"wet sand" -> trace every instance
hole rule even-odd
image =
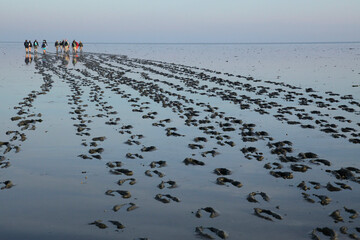
[[[10,239],[22,239],[25,235],[32,239],[61,239],[68,237],[75,239],[193,239],[199,238],[210,239],[346,239],[360,236],[358,213],[360,209],[360,167],[358,161],[360,150],[360,102],[358,96],[319,89],[263,79],[189,65],[135,58],[122,55],[85,52],[76,56],[57,54],[38,55],[34,62],[34,72],[26,74],[41,80],[17,104],[8,106],[13,111],[0,138],[1,189],[0,196],[9,207],[4,212],[2,222],[4,235]]]

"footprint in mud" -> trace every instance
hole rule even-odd
[[[310,194],[304,193],[302,193],[303,197],[307,202],[311,203],[315,203],[315,200],[310,197]]]
[[[121,186],[122,185],[127,181],[129,181],[129,184],[132,185],[136,184],[136,179],[134,178],[128,178],[126,179],[122,179],[118,180],[117,184]]]
[[[249,194],[247,198],[248,201],[251,202],[258,203],[258,201],[255,197],[256,195],[260,195],[264,201],[269,202],[270,200],[269,196],[265,193],[263,192],[253,192],[249,193]]]
[[[99,228],[102,229],[106,229],[107,227],[107,225],[103,223],[102,222],[101,220],[97,220],[93,222],[88,224],[90,225],[94,225]]]
[[[305,182],[306,181],[303,181],[297,185],[297,187],[305,191],[310,190],[310,187],[307,186]]]
[[[344,207],[344,209],[347,213],[352,214],[348,217],[351,219],[356,219],[358,216],[359,215],[357,211],[356,210]]]
[[[343,217],[341,217],[340,212],[340,210],[336,210],[330,214],[330,218],[331,217],[334,219],[335,223],[339,222],[343,222],[344,218],[343,220]]]
[[[225,239],[229,237],[229,234],[223,230],[212,227],[206,227],[200,226],[195,228],[195,231],[198,236],[205,239],[214,239],[214,237],[204,231],[209,230],[211,232],[217,234],[215,235],[222,239]]]
[[[322,164],[326,166],[331,166],[331,162],[327,160],[323,159],[313,159],[315,160],[311,160],[308,162],[318,165]]]
[[[117,193],[123,197],[121,198],[130,198],[131,196],[130,192],[129,191],[117,190],[107,190],[105,193],[106,195],[111,196],[115,196],[114,192],[115,193]]]
[[[319,232],[323,234],[325,236],[330,237],[331,240],[335,240],[338,239],[338,235],[333,229],[326,227],[322,228],[317,228],[312,231],[311,235],[312,239],[316,240],[320,240],[320,238],[317,234],[317,232]]]
[[[188,147],[191,149],[202,149],[205,147],[203,145],[197,144],[188,144]]]
[[[100,136],[102,137],[95,137],[91,139],[94,141],[102,141],[106,140],[106,137],[104,136]]]
[[[261,155],[263,155],[263,153],[258,152],[257,148],[253,147],[245,147],[241,149],[241,152],[244,154],[245,158],[249,159],[253,159],[254,158],[259,161],[261,161],[265,158]]]
[[[204,162],[191,158],[187,158],[183,161],[185,164],[186,165],[190,165],[188,164],[195,165],[204,166],[205,164]]]
[[[295,171],[296,172],[305,172],[309,169],[310,169],[312,168],[308,166],[303,164],[291,164],[290,166],[291,170]]]
[[[138,158],[143,159],[143,156],[139,154],[137,154],[127,153],[126,156],[126,158],[133,159]]]
[[[302,159],[317,158],[318,158],[318,155],[314,153],[310,152],[305,152],[307,153],[299,153],[298,156],[299,157]]]
[[[291,149],[292,143],[290,141],[284,140],[286,141],[275,142],[271,143],[270,141],[267,145],[267,146],[272,149],[271,152],[273,154],[282,155],[286,155],[288,153],[294,152],[293,151],[292,147]]]
[[[125,144],[130,145],[137,144],[135,145],[140,145],[141,144],[140,141],[134,140],[132,140],[128,139],[128,140],[123,143]]]
[[[131,202],[127,204],[120,204],[116,205],[113,207],[113,211],[115,212],[119,211],[122,207],[129,205],[129,207],[127,207],[126,211],[132,211],[138,208],[138,206],[134,203]]]
[[[359,239],[359,237],[354,233],[348,233],[348,228],[344,226],[343,226],[341,228],[340,226],[340,231],[342,234],[349,235],[347,236],[351,239]],[[360,227],[355,227],[355,230],[360,233]]]
[[[217,212],[214,208],[210,207],[204,207],[206,208],[202,208],[198,209],[196,213],[195,212],[195,216],[198,218],[201,218],[202,216],[201,211],[204,211],[211,214],[210,215],[209,217],[212,218],[218,217],[219,215],[218,210]]]
[[[238,187],[239,188],[243,186],[241,182],[237,181],[234,180],[229,178],[223,177],[218,177],[216,181],[217,184],[221,185],[225,185],[226,183],[230,183],[234,186]]]
[[[5,185],[4,186],[0,188],[1,190],[13,188],[12,187],[15,185],[11,182],[13,181],[7,180],[1,183]]]
[[[334,182],[335,184],[339,186],[343,189],[353,190],[352,189],[352,187],[344,183],[338,182]]]
[[[197,137],[193,139],[195,140],[193,141],[198,142],[207,142],[207,139],[204,137]]]
[[[160,127],[165,127],[166,125],[162,123],[158,123],[156,122],[151,124],[153,125],[151,126]]]
[[[110,172],[112,174],[117,175],[121,175],[123,174],[127,176],[131,176],[133,175],[133,171],[127,169],[119,168],[117,169],[110,169],[109,173]]]
[[[167,187],[168,189],[177,188],[178,186],[175,181],[172,181],[171,180],[164,182],[165,181],[161,181],[161,182],[158,186],[159,189],[161,189],[165,188],[165,184],[170,185]]]
[[[271,175],[277,178],[289,179],[293,179],[293,175],[292,172],[287,172],[275,171],[271,171],[269,172],[270,174]]]
[[[102,148],[96,148],[94,149],[90,149],[88,152],[91,154],[100,153],[100,154],[105,150]]]
[[[317,196],[315,197],[319,198],[321,206],[322,205],[326,205],[330,204],[331,200],[332,199],[325,195],[319,195],[313,194],[313,196]]]
[[[328,182],[326,186],[326,189],[331,192],[335,192],[343,190],[342,189],[333,185],[329,182]],[[340,186],[345,187],[346,187],[345,185],[347,184],[345,184]]]
[[[312,181],[309,181],[310,184],[314,186],[312,187],[317,190],[323,187],[321,185],[319,182]]]
[[[161,172],[156,170],[150,171],[151,170],[146,170],[145,173],[146,176],[150,177],[154,176],[150,173],[152,172],[159,176],[161,178],[165,176],[166,175]]]
[[[185,135],[180,134],[176,132],[177,130],[177,128],[171,127],[172,128],[166,128],[165,130],[166,132],[166,136],[171,136],[180,137],[184,137]]]
[[[144,147],[140,150],[143,152],[151,152],[156,150],[158,149],[154,146],[149,146],[151,147]]]
[[[157,168],[165,167],[166,165],[166,161],[162,161],[162,160],[160,161],[155,161],[151,162],[149,166],[152,168],[159,167]]]
[[[106,165],[110,168],[121,167],[122,166],[122,162],[118,161],[114,161],[116,162],[107,162]]]
[[[125,125],[121,127],[121,129],[126,130],[132,129],[134,127],[131,125]]]
[[[264,166],[265,169],[271,169],[275,170],[278,169],[282,169],[283,167],[283,165],[279,163],[275,162],[271,163],[270,165],[270,163],[266,163]]]
[[[155,199],[163,203],[170,203],[170,200],[177,202],[180,202],[179,198],[173,196],[169,194],[161,195],[163,194],[157,194],[155,197]]]
[[[283,219],[280,215],[276,213],[271,211],[272,210],[268,210],[259,208],[254,208],[254,214],[259,217],[269,221],[273,221],[273,219],[274,218],[276,219],[281,220]],[[262,214],[265,214],[269,215],[269,216],[268,216]],[[272,216],[270,217],[268,217],[270,216]],[[272,217],[274,217],[272,218],[271,217]]]
[[[117,229],[123,229],[126,227],[124,225],[117,221],[111,220],[108,221],[113,224],[115,226],[116,226]]]
[[[11,166],[10,162],[0,162],[1,169],[2,168],[7,168]]]
[[[346,168],[342,168],[338,170],[334,170],[332,171],[328,170],[327,172],[332,172],[334,176],[338,179],[345,180],[350,180],[355,182],[360,183],[360,176],[356,176],[355,174],[360,174],[360,169],[359,169],[352,167],[348,167]]]
[[[213,172],[217,175],[231,175],[232,173],[229,169],[223,168],[215,168]]]

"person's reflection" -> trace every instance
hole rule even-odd
[[[67,67],[69,63],[70,59],[69,54],[65,53],[63,54],[62,65],[66,67]]]
[[[37,62],[38,58],[37,52],[35,52],[34,57],[34,61]]]
[[[25,62],[27,66],[29,63],[31,64],[32,60],[32,56],[31,53],[27,53],[25,57]]]
[[[78,60],[78,56],[79,58],[78,54],[74,54],[73,57],[73,61],[72,59],[73,66],[75,66]]]

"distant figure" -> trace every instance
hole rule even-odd
[[[35,40],[33,44],[34,48],[34,53],[37,53],[37,49],[39,44],[37,40]]]
[[[29,47],[29,52],[31,53],[32,44],[30,40],[28,41]]]
[[[69,48],[69,42],[65,39],[64,45],[64,49],[66,53],[68,52]]]
[[[57,52],[58,52],[59,44],[58,40],[57,39],[55,43],[56,51]]]
[[[63,40],[59,43],[60,49],[61,53],[62,52],[64,43],[64,40]]]
[[[27,40],[25,40],[24,45],[26,52],[27,54],[28,52],[29,44]]]
[[[76,41],[74,40],[73,39],[72,46],[73,53],[76,53]]]
[[[41,48],[42,46],[43,52],[45,55],[46,53],[46,48],[48,44],[47,44],[46,40],[43,40],[42,44]]]
[[[79,42],[80,52],[82,52],[83,48],[83,43],[81,41]]]

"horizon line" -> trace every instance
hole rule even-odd
[[[174,45],[187,44],[192,45],[190,44],[197,45],[203,44],[214,45],[219,45],[223,44],[224,45],[229,44],[227,45],[236,44],[267,44],[325,44],[354,43],[360,43],[360,41],[308,41],[300,42],[302,41],[286,42],[104,42],[98,41],[100,42],[96,42],[90,41],[92,42],[85,42],[88,44],[160,44],[164,44]],[[0,43],[22,43],[22,41],[0,41]],[[56,42],[54,41],[47,41],[50,42]]]

